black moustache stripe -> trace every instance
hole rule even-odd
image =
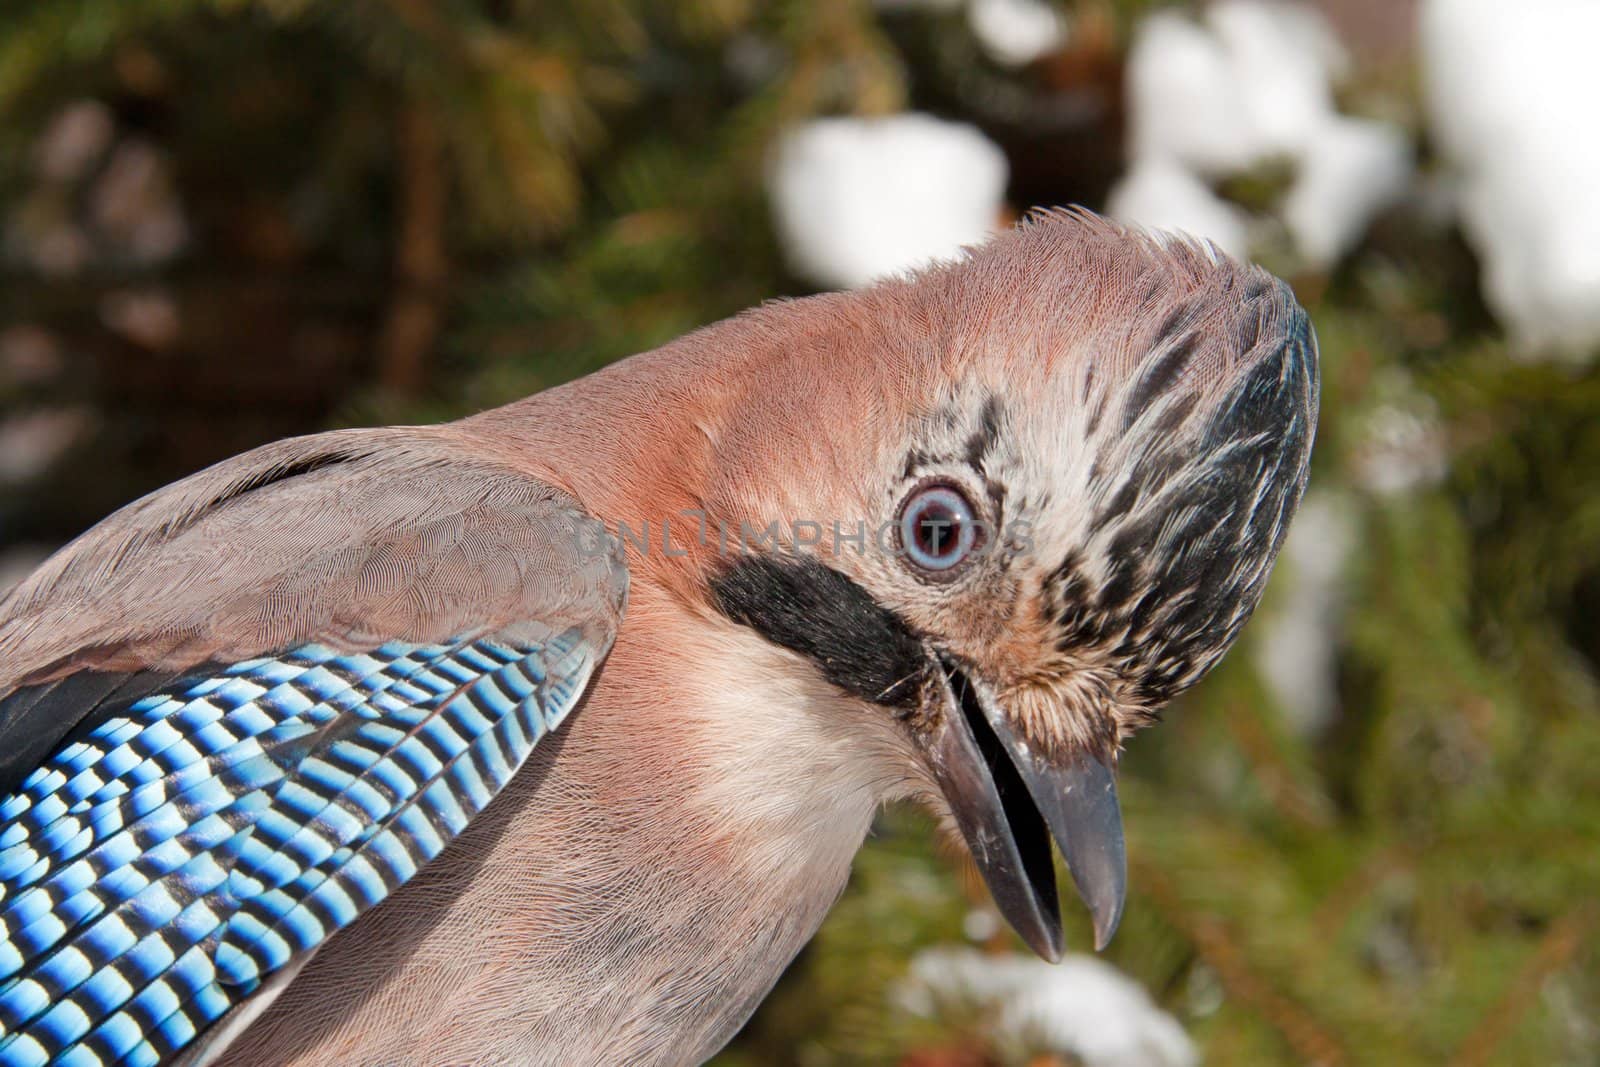
[[[749,555],[735,559],[710,582],[716,605],[725,616],[760,633],[766,640],[813,660],[828,681],[851,694],[884,706],[906,708],[915,704],[929,663],[921,642],[902,619],[876,602],[862,586],[812,557]]]

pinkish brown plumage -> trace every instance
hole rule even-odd
[[[1045,215],[954,264],[867,290],[768,305],[557,389],[445,427],[344,432],[269,446],[170,487],[106,520],[0,602],[0,737],[28,742],[6,789],[117,695],[83,698],[82,678],[115,678],[147,694],[186,676],[313,642],[354,653],[388,642],[428,644],[470,631],[518,649],[565,627],[605,662],[571,721],[538,744],[495,799],[439,855],[352,922],[248,988],[227,987],[234,1009],[172,1055],[237,1064],[694,1063],[724,1044],[823,920],[880,803],[920,796],[961,830],[1008,919],[1046,956],[1061,950],[1048,839],[1055,836],[1104,939],[1120,914],[1123,870],[1112,773],[1122,741],[1222,655],[1255,604],[1303,486],[1317,407],[1315,349],[1305,317],[1281,283],[1192,243],[1144,237],[1080,213]],[[612,546],[583,544],[591,515],[619,538]]]

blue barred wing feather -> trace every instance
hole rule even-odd
[[[391,642],[362,653],[304,644],[286,653],[196,672],[101,716],[87,732],[64,741],[0,807],[0,1065],[148,1065],[166,1061],[282,971],[381,900],[440,852],[515,773],[541,738],[562,724],[607,650],[590,631],[520,625],[504,634],[471,634],[438,644]]]

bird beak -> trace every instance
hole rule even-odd
[[[935,667],[923,699],[940,705],[937,732],[923,740],[929,764],[999,910],[1035,952],[1053,963],[1062,957],[1063,937],[1050,843],[1052,835],[1093,918],[1096,951],[1106,946],[1119,924],[1125,896],[1126,864],[1120,811],[1112,768],[1090,753],[1047,760],[1016,733],[988,687],[937,652],[929,651]]]

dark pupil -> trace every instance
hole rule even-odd
[[[919,549],[932,557],[945,556],[955,545],[959,536],[958,518],[951,509],[941,503],[930,503],[923,509],[914,529]]]

